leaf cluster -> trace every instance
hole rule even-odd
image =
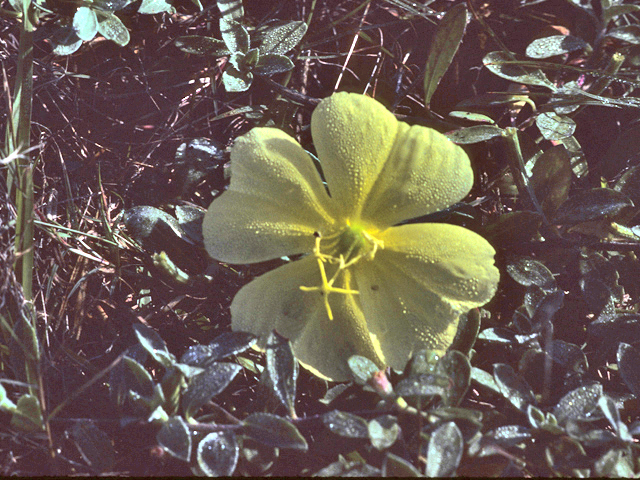
[[[264,24],[254,32],[254,43],[247,29],[242,23],[244,12],[241,1],[231,2],[218,2],[222,14],[219,23],[222,40],[204,36],[184,36],[177,39],[174,44],[185,53],[215,56],[229,56],[229,63],[225,69],[222,79],[228,92],[242,92],[248,90],[252,84],[254,75],[270,76],[292,70],[294,65],[290,58],[284,55],[298,45],[307,30],[307,25],[301,21],[286,22],[277,20],[272,20]]]

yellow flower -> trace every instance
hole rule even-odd
[[[300,363],[319,377],[340,381],[351,378],[346,360],[355,353],[369,358],[381,366],[402,370],[413,352],[426,347],[444,353],[456,335],[458,316],[491,300],[500,277],[493,260],[495,251],[482,237],[462,227],[445,224],[399,224],[413,218],[441,210],[464,198],[473,184],[473,174],[466,152],[432,129],[400,122],[376,100],[358,94],[338,93],[322,101],[312,115],[311,130],[326,187],[310,155],[290,136],[274,128],[256,128],[236,141],[231,153],[231,179],[229,188],[210,205],[203,224],[205,245],[211,257],[227,263],[254,263],[297,254],[307,254],[253,280],[239,291],[231,305],[232,329],[257,334],[263,343],[272,329],[291,340],[293,350]]]

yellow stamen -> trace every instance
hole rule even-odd
[[[333,316],[329,301],[329,294],[335,292],[335,293],[350,294],[359,294],[359,291],[334,287],[332,286],[341,270],[340,267],[328,282],[322,258],[317,258],[318,264],[320,269],[322,284],[319,286],[312,287],[300,286],[299,288],[303,291],[319,291],[324,298],[324,303],[330,320],[333,320]]]
[[[329,319],[333,320],[333,314],[329,302],[329,293],[338,293],[348,295],[356,295],[360,292],[356,290],[334,287],[333,285],[340,273],[364,258],[372,261],[378,249],[384,248],[384,243],[363,230],[354,231],[349,229],[347,232],[342,231],[325,238],[327,239],[344,238],[343,234],[348,233],[353,239],[345,253],[340,253],[338,257],[321,252],[321,235],[316,235],[315,245],[313,249],[313,254],[316,258],[320,270],[321,280],[321,285],[312,287],[304,286],[299,287],[303,292],[318,291],[323,297],[324,303]],[[327,279],[325,267],[325,263],[338,264],[337,269],[331,279]],[[368,241],[371,245],[364,251],[359,251],[363,246],[361,242],[362,238]],[[330,242],[329,250],[334,249],[338,243]],[[354,249],[356,254],[351,259]],[[356,235],[361,235],[360,239]]]

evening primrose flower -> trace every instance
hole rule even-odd
[[[473,184],[473,174],[468,157],[462,149],[432,129],[400,122],[376,100],[358,94],[338,93],[322,101],[312,114],[311,131],[326,186],[311,157],[294,139],[276,128],[256,128],[236,140],[231,152],[231,179],[229,188],[211,204],[205,216],[203,228],[206,249],[213,258],[232,264],[261,262],[285,256],[305,255],[255,279],[241,289],[231,304],[232,329],[255,333],[264,343],[272,329],[291,340],[293,351],[301,364],[320,377],[337,381],[350,379],[347,358],[356,354],[369,358],[381,367],[389,366],[401,371],[414,351],[426,348],[443,353],[453,341],[460,315],[491,300],[500,275],[494,265],[494,249],[482,237],[462,227],[445,224],[398,224],[443,209],[465,197]]]

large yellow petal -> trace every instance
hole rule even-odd
[[[468,156],[463,149],[435,130],[417,125],[409,127],[401,121],[394,148],[371,190],[361,213],[362,220],[380,227],[394,225],[407,220],[441,210],[459,201],[467,195],[473,184],[473,173]]]
[[[235,297],[231,306],[232,328],[237,331],[248,331],[260,336],[262,347],[268,334],[274,329],[281,335],[291,340],[294,353],[302,365],[321,377],[336,381],[343,381],[351,378],[347,364],[348,357],[355,354],[363,355],[380,364],[379,351],[372,342],[359,304],[354,296],[335,293],[330,294],[329,301],[335,319],[329,320],[322,296],[317,292],[304,292],[298,287],[320,285],[320,275],[316,259],[308,256],[262,275],[243,287]],[[335,286],[348,288],[347,278]]]
[[[295,140],[280,130],[269,128],[256,128],[236,140],[231,152],[231,180],[228,190],[212,202],[204,218],[203,229],[205,247],[213,258],[230,263],[250,263],[263,261],[286,255],[308,252],[314,247],[314,231],[325,233],[330,230],[333,222],[333,200],[329,198],[311,158]]]
[[[384,243],[384,250],[379,250],[372,261],[362,261],[355,265],[355,282],[369,330],[381,346],[385,363],[401,371],[412,353],[423,348],[444,351],[449,347],[455,335],[459,315],[488,302],[496,291],[499,275],[493,259],[495,251],[482,237],[464,228],[446,224],[414,224],[390,228],[379,237]]]
[[[311,121],[312,136],[331,195],[342,208],[344,215],[352,218],[358,215],[369,192],[393,149],[399,122],[383,105],[371,98],[362,95],[340,92],[322,100],[313,113]]]
[[[341,92],[323,100],[313,113],[311,124],[313,139],[331,195],[343,208],[343,212],[353,220],[362,220],[379,228],[384,228],[412,218],[438,211],[462,199],[470,191],[473,181],[473,173],[465,151],[436,131],[422,126],[412,126],[398,121],[382,104],[366,96]]]

